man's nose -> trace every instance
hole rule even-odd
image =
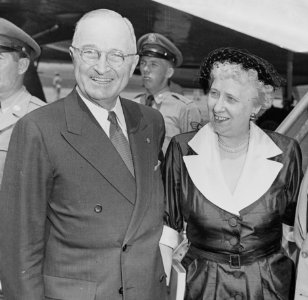
[[[142,64],[144,65],[140,66],[140,70],[144,73],[148,73],[150,69],[149,68],[147,64]]]
[[[96,64],[95,63],[95,68],[99,71],[100,71],[104,70],[103,71],[107,69],[110,69],[110,65],[108,64],[107,57],[106,53],[104,53],[102,52]]]

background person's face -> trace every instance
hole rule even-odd
[[[152,94],[156,94],[168,85],[168,81],[169,77],[168,72],[170,65],[166,60],[154,57],[143,56],[140,60],[140,70],[142,77],[143,82],[143,86]]]
[[[99,102],[100,105],[108,109],[113,107],[117,98],[120,93],[126,86],[134,70],[138,60],[138,56],[126,57],[122,66],[116,68],[109,65],[106,60],[106,52],[102,52],[101,58],[95,65],[91,66],[84,62],[76,50],[72,50],[74,65],[74,71],[77,83],[83,95],[90,100]],[[90,47],[96,49],[105,51],[118,50],[125,54],[132,53],[131,41],[128,29],[125,23],[117,19],[104,16],[106,17],[94,17],[85,20],[81,23],[76,37],[74,46],[78,48]]]
[[[220,78],[215,78],[211,86],[208,96],[208,106],[210,121],[213,126],[215,132],[221,136],[229,138],[240,138],[247,135],[249,128],[250,114],[256,111],[255,100],[258,96],[257,90],[248,83],[243,84],[231,78],[222,79]]]
[[[17,88],[17,84],[18,80],[17,79],[19,76],[19,66],[17,58],[14,56],[15,54],[11,52],[0,52],[0,97],[3,98],[8,96],[14,92]]]

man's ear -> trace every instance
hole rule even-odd
[[[69,53],[72,60],[73,61],[74,61],[74,57],[72,48],[70,46],[69,48]]]
[[[26,72],[30,64],[30,59],[26,57],[22,57],[24,58],[19,58],[18,63],[18,74],[22,75],[23,74]]]
[[[131,78],[137,65],[139,61],[139,55],[135,55],[133,58],[133,62],[131,66],[130,72],[130,76]]]
[[[166,77],[169,79],[173,76],[174,72],[174,68],[170,66],[167,71],[166,73]]]

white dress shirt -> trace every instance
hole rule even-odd
[[[80,91],[78,87],[76,89],[79,95],[95,118],[106,134],[109,137],[110,122],[108,120],[108,110],[93,102],[84,97]],[[114,111],[116,114],[118,123],[123,133],[128,141],[128,137],[126,124],[122,107],[119,97],[118,97],[116,101],[114,108],[110,111]]]

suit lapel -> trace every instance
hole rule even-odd
[[[135,171],[136,186],[137,190],[136,201],[130,224],[129,224],[124,243],[128,241],[138,229],[148,206],[148,203],[151,198],[149,194],[152,185],[154,169],[152,169],[154,165],[152,151],[153,148],[151,144],[153,140],[153,132],[152,125],[146,123],[140,108],[137,104],[127,100],[121,99],[122,106],[126,122],[132,153]]]
[[[65,101],[65,110],[67,125],[67,130],[63,131],[62,134],[69,144],[103,176],[116,189],[129,201],[134,204],[136,196],[136,190],[134,178],[132,176],[112,144],[110,140],[78,95],[76,91],[73,91],[67,98]]]

